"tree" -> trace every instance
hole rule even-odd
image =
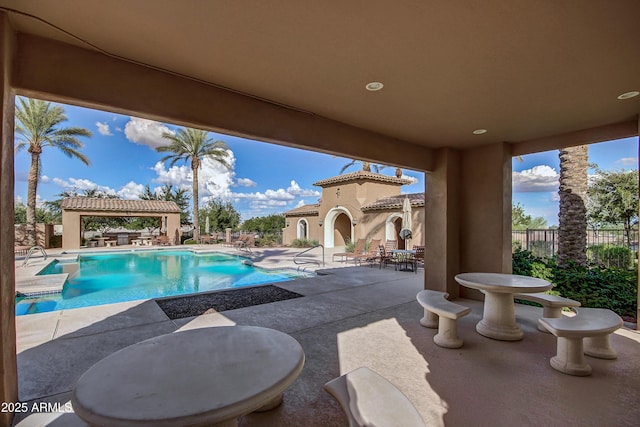
[[[156,192],[152,191],[149,185],[146,185],[143,191],[138,197],[142,200],[157,200],[172,201],[176,203],[181,210],[180,219],[181,224],[187,224],[190,222],[189,207],[189,196],[186,189],[177,188],[170,184],[165,184]],[[131,228],[138,229],[147,228],[150,232],[161,226],[155,218],[147,217],[139,217],[133,219],[131,222]]]
[[[19,104],[16,109],[16,123],[15,132],[17,136],[15,147],[16,152],[26,148],[31,156],[31,163],[28,178],[27,211],[27,237],[30,245],[36,245],[36,206],[37,188],[41,172],[41,161],[40,157],[45,147],[51,147],[59,149],[69,158],[77,158],[88,166],[90,162],[87,157],[79,151],[83,148],[83,143],[77,138],[81,136],[88,137],[92,135],[89,130],[78,127],[60,127],[61,123],[67,120],[63,107],[40,100],[19,97]]]
[[[271,233],[280,233],[285,226],[285,219],[283,215],[272,214],[264,217],[254,217],[243,222],[241,229],[245,231],[251,231],[258,232],[262,234]]]
[[[573,261],[580,265],[586,265],[586,232],[587,228],[586,209],[587,185],[588,155],[588,146],[584,145],[560,150],[559,154],[560,158],[559,197],[560,201],[559,210],[558,251],[558,263],[562,266],[567,265],[568,261]]]
[[[210,199],[204,207],[200,209],[201,221],[204,224],[208,216],[210,223],[210,227],[216,231],[221,231],[227,228],[236,229],[240,222],[240,214],[229,201],[225,202],[219,199]]]
[[[590,222],[596,226],[609,225],[623,225],[628,245],[631,245],[631,227],[638,222],[638,171],[604,171],[596,169],[597,174],[590,184],[587,191],[588,197],[588,217]]]
[[[367,172],[371,172],[373,167],[373,170],[377,173],[381,170],[382,166],[375,164],[372,165],[370,162],[362,160],[352,159],[351,161],[343,166],[340,171],[339,174],[343,174],[347,169],[353,166],[358,163],[362,163],[362,170]]]
[[[231,168],[227,161],[228,153],[226,144],[221,141],[214,141],[208,137],[209,132],[190,128],[178,129],[176,134],[166,132],[161,136],[170,141],[170,145],[162,146],[157,148],[157,152],[168,152],[172,153],[161,159],[162,162],[169,160],[171,166],[180,161],[190,164],[192,172],[192,190],[193,204],[194,234],[193,238],[198,242],[200,233],[199,224],[198,171],[204,158],[209,158],[219,163],[228,168]]]
[[[542,217],[537,217],[533,218],[532,216],[525,213],[524,208],[521,204],[517,203],[518,204],[512,204],[512,229],[516,230],[535,229],[541,229],[548,228],[548,224],[546,220]]]

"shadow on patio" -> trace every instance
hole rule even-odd
[[[541,309],[517,305],[515,315],[526,336],[521,342],[505,342],[492,340],[475,333],[475,324],[482,315],[482,302],[468,300],[457,301],[472,308],[472,313],[459,321],[459,332],[465,346],[454,350],[437,347],[431,340],[437,331],[420,327],[422,309],[415,300],[416,293],[423,288],[423,275],[363,267],[326,270],[327,275],[277,284],[306,297],[172,321],[168,319],[153,300],[18,317],[18,327],[20,400],[30,402],[68,402],[74,381],[91,365],[114,351],[139,341],[165,333],[192,328],[235,324],[263,326],[289,333],[301,343],[307,356],[303,372],[285,394],[283,404],[270,412],[251,414],[240,419],[239,426],[344,426],[348,424],[338,404],[321,388],[328,380],[360,366],[367,366],[384,376],[402,390],[418,409],[427,425],[454,426],[484,425],[501,426],[526,425],[634,425],[640,417],[640,357],[640,332],[620,329],[610,340],[618,352],[618,360],[587,359],[594,369],[590,377],[575,377],[559,373],[550,367],[549,360],[555,353],[555,337],[536,330],[536,321]],[[85,425],[71,414],[54,414],[55,421],[41,425],[60,426]],[[16,425],[39,425],[44,414],[34,414]]]

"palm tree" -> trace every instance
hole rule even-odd
[[[586,265],[586,239],[587,221],[586,212],[587,190],[588,146],[585,145],[561,149],[559,153],[560,158],[559,215],[558,246],[558,263],[565,266],[568,261],[573,261],[580,265]]]
[[[70,158],[77,158],[87,165],[91,164],[87,157],[79,151],[85,146],[77,137],[82,136],[89,137],[93,134],[85,128],[75,127],[60,127],[61,123],[67,120],[63,107],[42,100],[19,98],[19,104],[16,110],[16,126],[15,131],[18,136],[15,148],[16,152],[26,148],[31,155],[31,164],[28,179],[27,210],[27,237],[30,245],[35,245],[37,241],[36,232],[36,204],[37,188],[41,172],[41,162],[40,158],[44,147],[53,147],[59,149]]]
[[[163,162],[170,159],[170,167],[179,161],[190,162],[193,178],[192,184],[193,200],[193,206],[194,238],[197,242],[199,238],[198,191],[198,171],[204,158],[208,157],[228,168],[231,168],[226,159],[229,155],[227,151],[228,147],[223,141],[214,141],[208,137],[209,132],[190,128],[178,129],[176,134],[166,132],[161,136],[170,141],[170,145],[162,146],[157,148],[157,152],[169,152],[171,153],[160,160]]]

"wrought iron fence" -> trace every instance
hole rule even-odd
[[[627,236],[624,229],[613,229],[587,230],[587,256],[590,261],[601,265],[621,267],[628,267],[638,260],[638,243],[639,239],[638,226],[629,231],[631,235]],[[513,250],[524,249],[532,252],[534,256],[545,258],[551,257],[557,254],[558,245],[558,229],[526,229],[526,230],[512,230],[512,244]]]

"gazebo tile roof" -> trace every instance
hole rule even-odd
[[[322,187],[334,184],[354,181],[365,180],[375,181],[399,185],[411,184],[414,181],[403,178],[399,178],[392,176],[360,170],[360,171],[340,175],[315,182],[313,185]]]
[[[405,194],[383,198],[362,207],[361,209],[363,212],[368,211],[392,209],[402,209],[404,198],[408,197],[410,200],[412,208],[419,207],[423,207],[425,204],[425,192],[421,193],[417,193]]]
[[[178,205],[174,201],[152,200],[130,200],[101,198],[79,197],[69,197],[63,199],[61,207],[66,210],[108,211],[113,212],[119,211],[126,212],[146,212],[169,213],[180,213],[181,211]]]

